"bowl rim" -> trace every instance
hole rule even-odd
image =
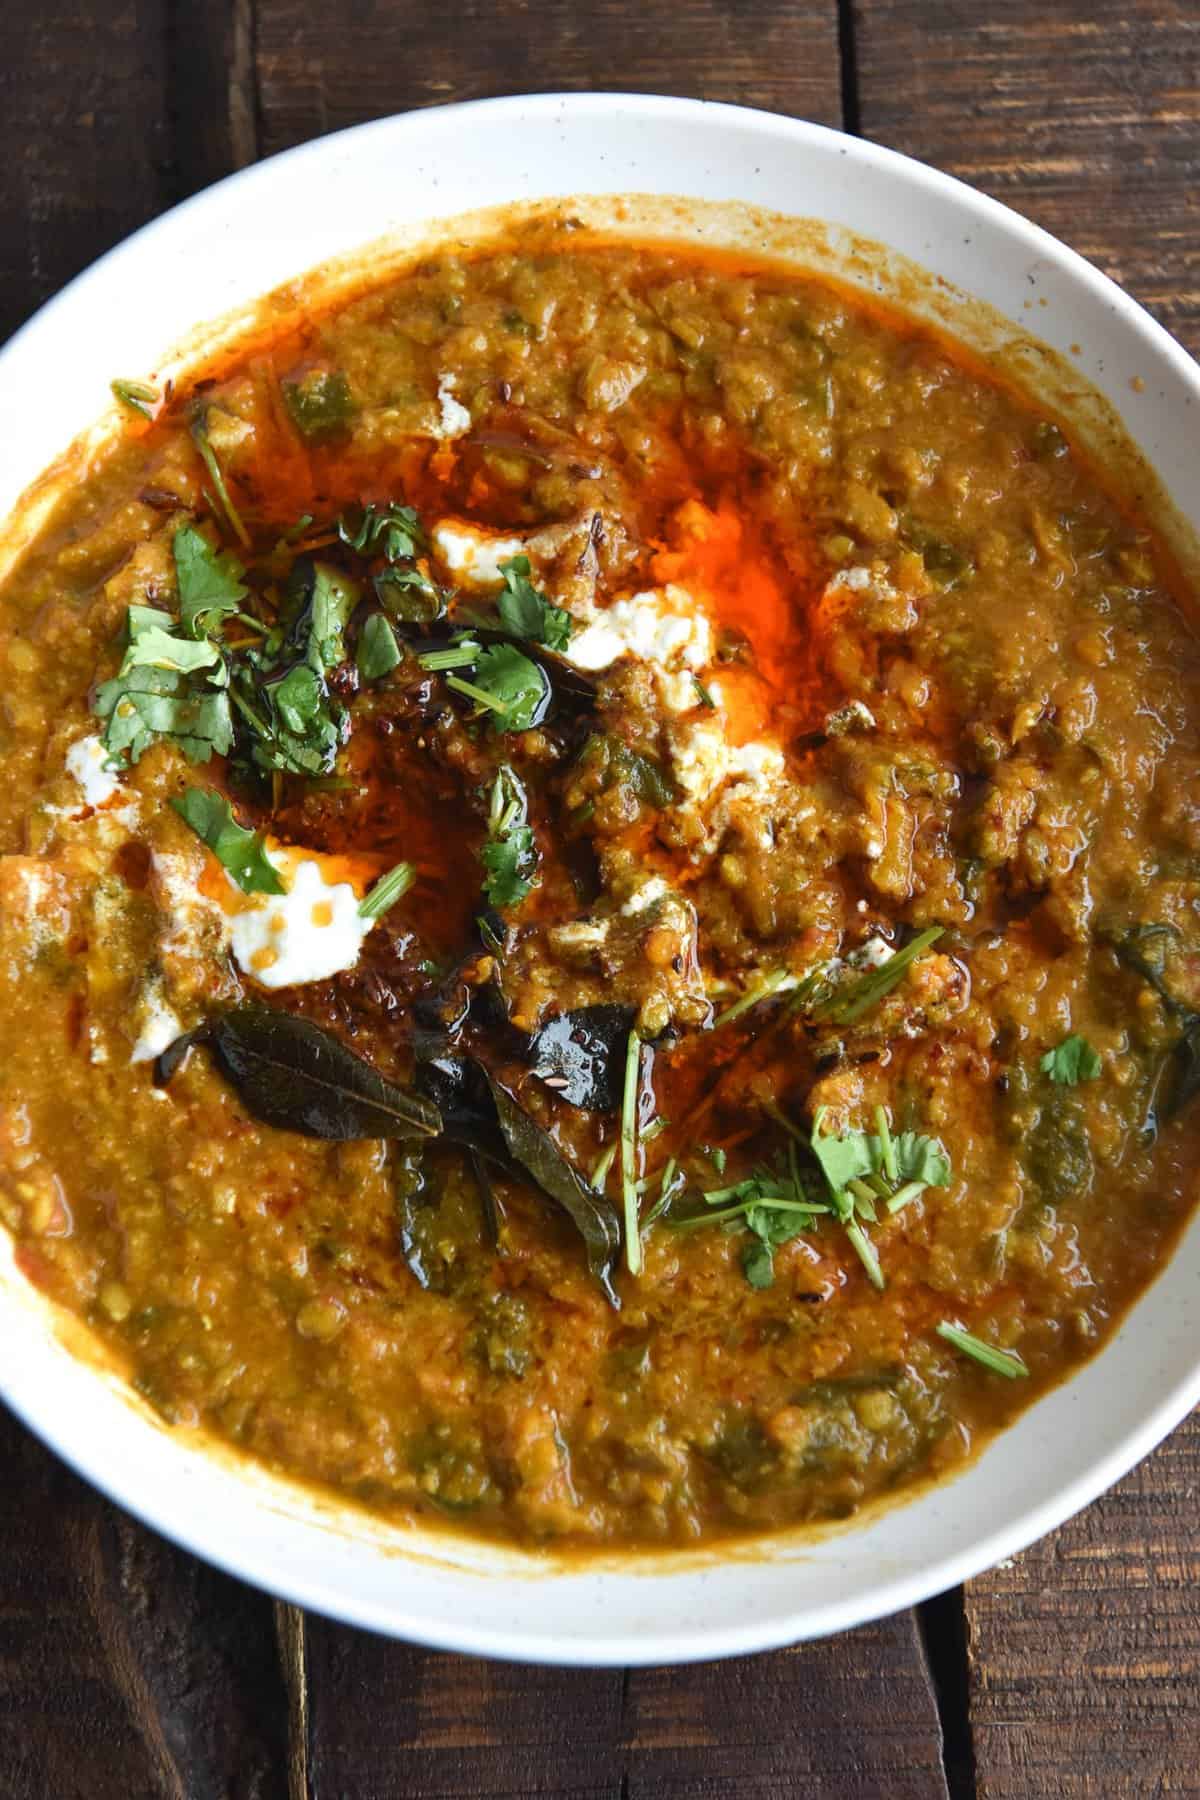
[[[108,1467],[100,1451],[74,1444],[71,1423],[55,1417],[18,1366],[0,1366],[0,1397],[20,1420],[79,1475],[145,1524],[228,1573],[315,1612],[356,1626],[440,1649],[526,1662],[597,1667],[685,1662],[770,1649],[850,1628],[901,1610],[983,1572],[1061,1524],[1127,1472],[1171,1431],[1200,1399],[1200,1353],[1192,1367],[1157,1396],[1138,1425],[1045,1499],[965,1546],[896,1576],[880,1578],[865,1601],[861,1594],[759,1624],[660,1631],[619,1640],[481,1627],[466,1621],[400,1613],[392,1601],[349,1595],[317,1567],[284,1580],[268,1575],[201,1517],[181,1519],[139,1492],[137,1471]],[[21,357],[41,329],[77,305],[98,273],[135,261],[167,220],[218,215],[231,194],[271,184],[280,165],[325,161],[347,143],[391,138],[419,119],[423,129],[452,135],[466,115],[502,122],[511,114],[610,118],[615,111],[693,124],[699,133],[721,121],[797,147],[819,146],[852,158],[867,172],[882,170],[999,226],[1033,257],[1046,259],[1118,316],[1168,364],[1174,378],[1200,403],[1200,372],[1189,354],[1142,306],[1078,253],[1009,207],[955,178],[883,146],[789,115],[717,102],[662,95],[607,92],[514,94],[436,106],[371,120],[291,147],[225,177],[144,225],[91,264],[33,314],[0,349],[0,368]]]

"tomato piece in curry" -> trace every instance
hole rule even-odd
[[[128,423],[89,464],[0,588],[4,786],[0,799],[0,1214],[30,1280],[87,1321],[158,1413],[385,1514],[572,1549],[681,1545],[833,1519],[950,1470],[1096,1349],[1162,1264],[1193,1202],[1200,1044],[1200,656],[1187,596],[1150,527],[1053,419],[949,341],[818,280],[747,258],[561,239],[439,256],[254,342],[175,393],[127,386]]]

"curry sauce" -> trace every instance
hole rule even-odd
[[[89,1322],[164,1420],[203,1428],[272,1467],[391,1514],[557,1547],[680,1545],[832,1518],[953,1467],[1097,1348],[1162,1264],[1193,1201],[1200,1053],[1200,658],[1189,603],[1155,534],[1054,420],[953,343],[816,279],[738,257],[585,241],[441,254],[329,310],[294,318],[173,393],[127,383],[128,425],[91,464],[1,588],[0,1210],[27,1278]]]

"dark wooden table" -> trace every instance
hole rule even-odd
[[[674,1671],[562,1672],[488,1664],[394,1645],[273,1603],[179,1552],[93,1495],[8,1418],[0,1415],[0,1800],[392,1800],[510,1796],[846,1800],[1200,1794],[1200,1414],[1104,1500],[1010,1566],[870,1629],[776,1655]],[[641,89],[738,101],[843,126],[957,173],[1049,227],[1114,275],[1192,348],[1200,350],[1200,4],[1189,0],[789,0],[137,0],[9,0],[0,11],[0,337],[113,241],[232,168],[331,129],[411,107],[529,89]]]

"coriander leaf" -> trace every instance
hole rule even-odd
[[[1051,1049],[1040,1059],[1039,1067],[1054,1083],[1071,1086],[1097,1079],[1102,1072],[1102,1061],[1095,1049],[1079,1034],[1071,1034],[1056,1047]]]
[[[357,525],[353,527],[346,514],[337,520],[337,533],[342,542],[361,555],[371,557],[382,554],[389,564],[414,559],[427,543],[416,510],[410,507],[390,503],[381,509],[372,504],[364,509]]]
[[[951,1161],[940,1141],[911,1132],[897,1134],[893,1140],[899,1180],[903,1182],[917,1181],[928,1187],[946,1187],[951,1179]]]
[[[874,1164],[870,1141],[864,1133],[852,1131],[841,1137],[824,1133],[823,1126],[826,1109],[820,1108],[814,1120],[811,1142],[812,1150],[831,1189],[836,1193],[843,1191],[850,1181],[872,1172]]]
[[[206,762],[214,753],[226,756],[233,747],[234,735],[228,694],[190,687],[188,678],[171,671],[150,667],[136,667],[98,686],[93,701],[93,711],[104,724],[103,741],[110,757],[126,756],[133,765],[156,739],[170,739],[191,762]]]
[[[174,533],[173,547],[182,622],[186,631],[194,638],[220,630],[220,620],[227,614],[237,612],[248,591],[243,581],[244,567],[229,551],[215,551],[201,533],[189,524]]]
[[[223,666],[220,651],[211,641],[179,637],[157,624],[138,628],[125,655],[121,669],[123,676],[133,667],[148,666],[180,674],[188,674]]]
[[[287,733],[303,738],[320,717],[325,699],[323,688],[318,676],[308,664],[297,664],[279,681],[270,686],[269,693],[279,719]]]
[[[242,826],[235,818],[229,800],[215,789],[191,787],[181,796],[172,797],[170,804],[207,846],[243,892],[279,894],[286,891],[266,853],[262,835]]]
[[[742,1253],[742,1266],[746,1279],[751,1287],[760,1290],[770,1288],[774,1281],[774,1260],[772,1247],[759,1238],[755,1238],[744,1246]]]
[[[569,613],[551,603],[547,596],[534,588],[530,580],[531,565],[528,556],[520,555],[498,565],[505,582],[505,590],[498,598],[498,610],[503,626],[514,636],[540,642],[556,652],[565,650],[572,634],[573,620]]]
[[[307,613],[309,635],[306,657],[309,665],[319,676],[339,666],[345,659],[344,631],[359,598],[358,584],[329,564],[318,562],[312,565],[312,590]]]
[[[376,613],[367,618],[360,633],[356,656],[356,664],[360,677],[367,682],[381,679],[400,663],[401,652],[392,626],[383,614]]]
[[[373,576],[375,593],[381,605],[394,617],[404,623],[432,623],[444,617],[447,609],[447,595],[420,569],[414,566],[400,567],[389,566]]]
[[[306,444],[317,444],[347,431],[357,410],[346,375],[340,371],[312,370],[295,382],[282,382],[283,398],[292,422]]]
[[[542,669],[510,644],[498,644],[482,649],[477,660],[470,686],[451,676],[451,684],[475,698],[483,697],[483,703],[491,707],[493,729],[499,732],[524,731],[536,725],[545,715],[550,699],[549,683]]]
[[[527,824],[512,829],[504,839],[487,841],[480,853],[485,871],[484,892],[490,904],[497,908],[511,907],[523,900],[531,890],[533,883],[529,873],[536,869],[535,834]]]
[[[485,870],[484,891],[489,903],[496,908],[514,906],[525,898],[533,886],[538,864],[534,833],[527,821],[527,801],[523,784],[509,765],[503,764],[499,769],[489,797],[488,838],[480,853]]]

